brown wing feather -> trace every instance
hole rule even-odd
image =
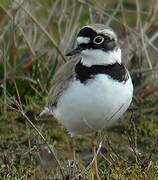
[[[51,109],[56,105],[59,98],[65,89],[67,89],[68,86],[72,79],[74,78],[75,74],[75,65],[79,60],[79,58],[74,58],[76,59],[70,60],[66,63],[60,68],[59,69],[55,75],[53,80],[52,83],[52,87],[50,91],[48,97],[48,101],[47,106],[50,110]]]

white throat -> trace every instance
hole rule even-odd
[[[82,51],[81,55],[82,59],[81,60],[82,64],[89,67],[93,65],[107,65],[117,63],[121,64],[121,50],[120,48],[116,48],[116,49],[109,51],[106,52],[102,50],[98,49],[87,49]]]

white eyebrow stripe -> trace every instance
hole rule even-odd
[[[117,39],[117,37],[115,33],[109,29],[106,29],[102,30],[97,30],[98,35],[99,33],[103,33],[103,34],[108,36],[112,39],[113,37],[116,41]]]
[[[79,36],[78,38],[77,36],[77,43],[80,44],[85,43],[86,44],[90,42],[90,38],[86,37]]]

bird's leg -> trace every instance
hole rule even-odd
[[[98,173],[97,158],[97,151],[96,153],[97,145],[97,133],[95,132],[92,137],[92,151],[94,160],[92,168],[93,168],[92,171],[92,179],[95,180],[100,180],[99,173]]]
[[[76,159],[75,147],[76,145],[75,141],[75,137],[71,136],[70,138],[70,142],[71,154],[71,159],[75,161]]]

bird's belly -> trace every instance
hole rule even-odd
[[[117,81],[111,80],[108,76],[104,75],[98,75],[93,79],[84,84],[79,81],[73,81],[68,88],[60,98],[57,105],[57,108],[53,111],[56,118],[73,134],[85,132],[98,131],[109,126],[113,125],[116,120],[120,118],[120,117],[127,109],[130,104],[132,99],[133,89],[132,83],[130,78],[126,83],[121,83]]]

